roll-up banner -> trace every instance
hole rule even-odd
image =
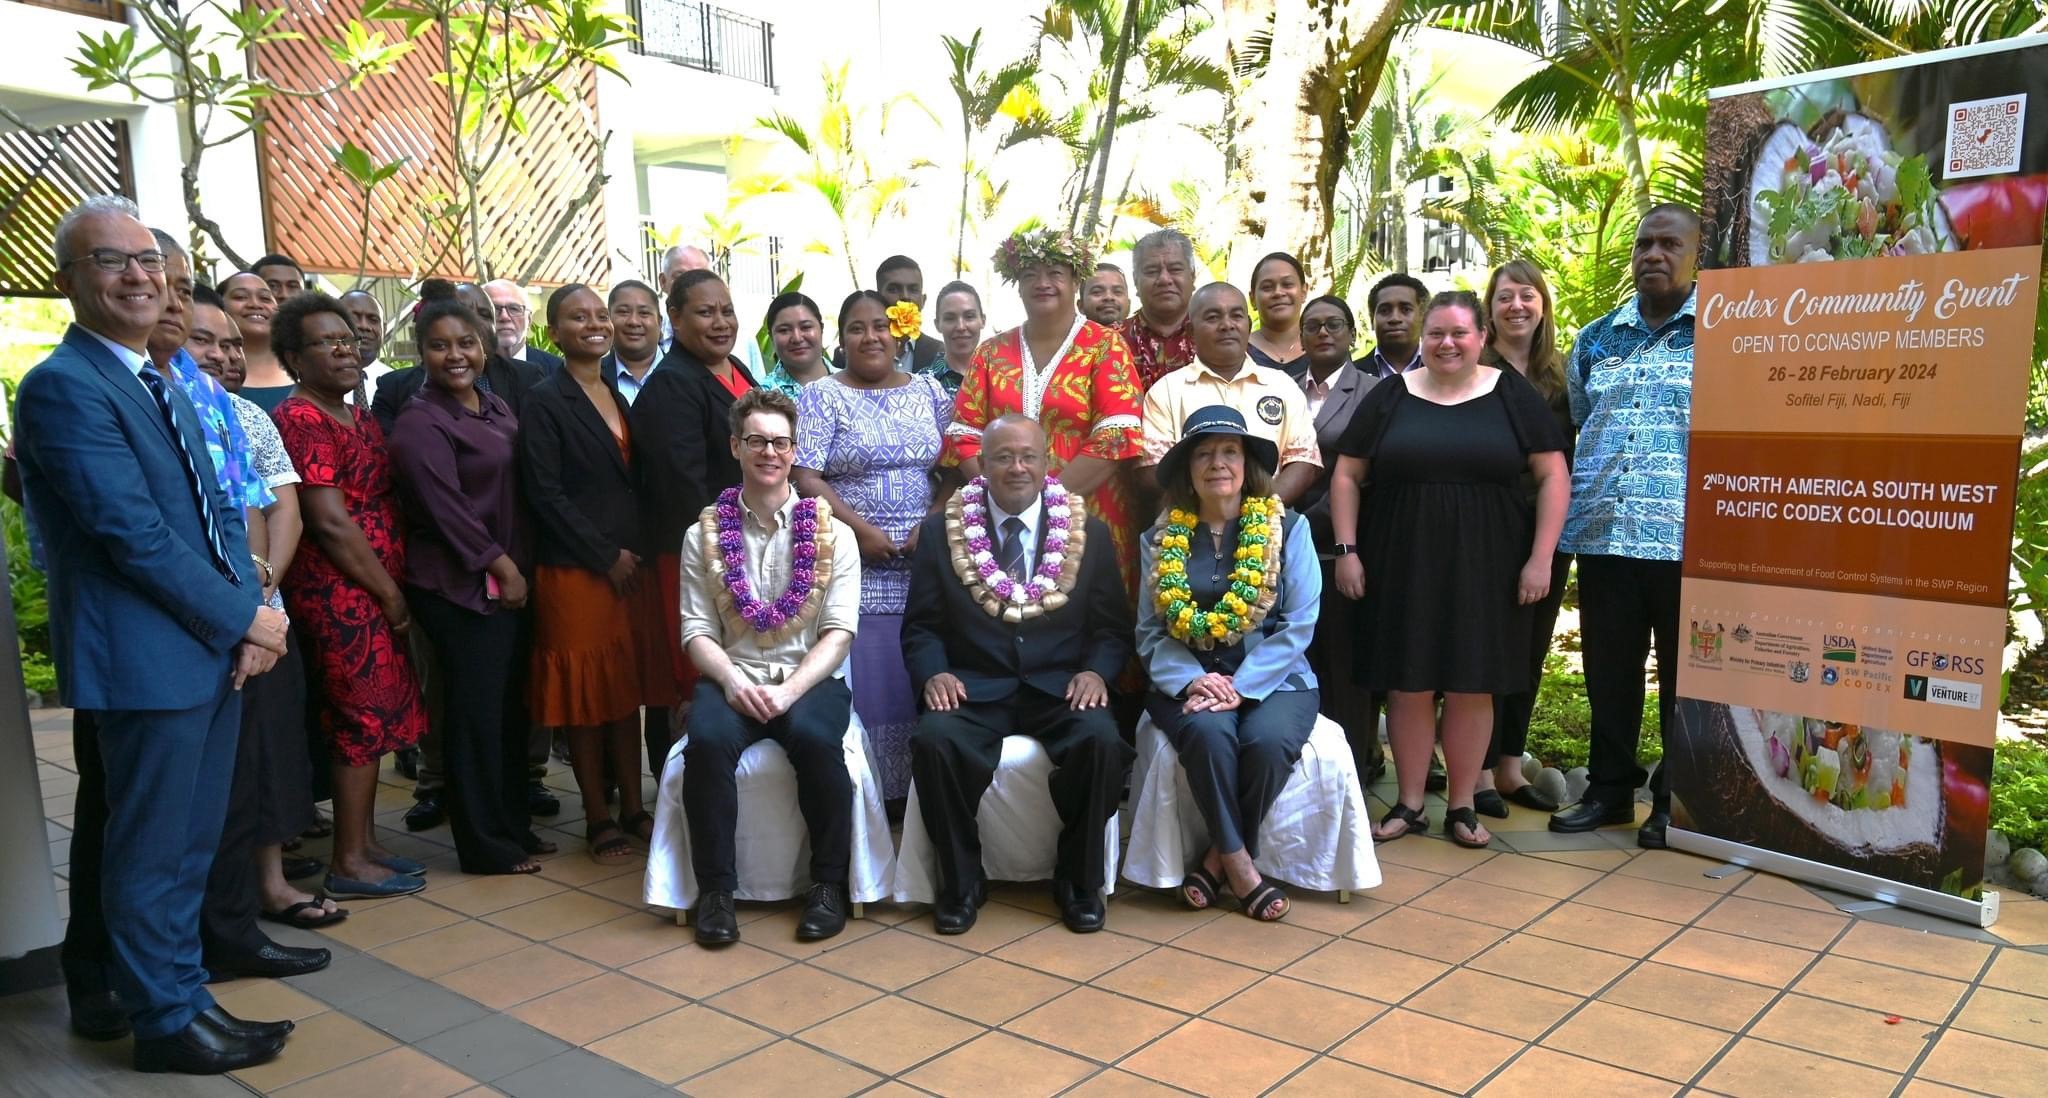
[[[2018,459],[2043,286],[2043,218],[2048,199],[2048,38],[2036,36],[1717,91],[1710,104],[1689,457],[1676,727],[1665,730],[1676,847],[1988,927],[1998,898],[1982,889],[1993,744],[1998,715]]]

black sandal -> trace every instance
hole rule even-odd
[[[317,929],[338,923],[349,917],[348,909],[338,908],[331,911],[325,910],[325,899],[317,898],[310,901],[297,902],[278,912],[259,910],[259,919],[302,929]],[[303,917],[308,911],[317,913],[313,918]]]
[[[644,844],[651,844],[655,822],[655,818],[652,813],[643,810],[625,818],[620,822],[626,833]],[[646,830],[645,834],[642,833],[643,824]]]
[[[1444,833],[1457,845],[1469,849],[1487,849],[1490,845],[1491,835],[1484,841],[1473,840],[1461,836],[1456,829],[1461,824],[1469,834],[1476,834],[1483,830],[1472,807],[1448,808],[1445,815]]]
[[[1245,896],[1239,898],[1242,912],[1257,921],[1274,922],[1284,918],[1291,906],[1283,889],[1271,880],[1262,876],[1258,884]],[[1273,907],[1276,900],[1280,902],[1278,908]]]
[[[1396,834],[1382,837],[1378,832],[1378,826],[1374,830],[1374,842],[1379,843],[1391,842],[1418,831],[1426,834],[1430,826],[1428,817],[1422,810],[1412,808],[1396,802],[1381,819],[1379,827],[1384,827],[1388,822],[1399,821],[1404,824],[1404,830]]]
[[[524,852],[530,856],[556,853],[559,849],[557,844],[551,841],[540,838],[530,829],[519,837],[518,841]]]
[[[1187,874],[1180,887],[1181,897],[1188,907],[1194,910],[1205,910],[1216,905],[1222,891],[1222,884],[1204,868],[1198,866]]]
[[[603,864],[615,864],[632,855],[633,847],[617,821],[606,819],[589,824],[586,833],[589,854],[593,861]]]

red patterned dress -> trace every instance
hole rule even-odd
[[[314,538],[303,538],[281,588],[298,637],[308,643],[308,667],[318,676],[321,726],[337,759],[350,766],[373,765],[385,753],[415,744],[427,725],[418,679],[406,645],[389,624],[376,598],[335,565]],[[272,412],[283,443],[305,486],[339,489],[347,511],[389,575],[402,581],[404,574],[404,541],[390,463],[381,430],[367,410],[354,409],[354,427],[341,424],[312,402],[294,395]]]
[[[1189,321],[1186,317],[1174,333],[1162,337],[1153,330],[1140,310],[1134,313],[1118,325],[1116,330],[1130,350],[1137,378],[1143,391],[1148,391],[1161,377],[1194,361],[1195,355]]]
[[[1079,456],[1120,462],[1140,456],[1142,397],[1128,349],[1115,331],[1079,316],[1055,362],[1047,369],[1033,369],[1020,327],[982,343],[955,400],[953,422],[947,429],[948,460],[954,463],[980,455],[982,428],[1002,415],[1020,412],[1038,420],[1048,436],[1054,475]],[[1122,479],[1114,474],[1085,500],[1089,513],[1109,527],[1127,588],[1136,598],[1139,530],[1148,523],[1133,513]]]

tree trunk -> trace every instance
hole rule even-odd
[[[1107,176],[1120,103],[1121,92],[1129,57],[1136,47],[1139,0],[1128,0],[1121,27],[1108,89],[1100,142],[1099,159],[1093,173],[1093,183],[1088,189],[1088,209],[1081,235],[1082,240],[1092,239],[1098,223],[1107,183]]]
[[[969,192],[971,177],[972,130],[963,102],[963,156],[961,168],[962,177],[960,194],[956,240],[955,279],[962,278],[964,271],[964,248],[965,228],[968,217]]]
[[[1233,25],[1259,27],[1266,12],[1274,13],[1271,50],[1267,65],[1252,81],[1244,100],[1239,157],[1231,173],[1246,199],[1240,230],[1260,240],[1259,251],[1289,250],[1313,272],[1328,272],[1332,266],[1331,234],[1335,188],[1349,155],[1352,131],[1376,88],[1400,8],[1400,0],[1226,0],[1226,7],[1245,12]]]
[[[1619,150],[1628,172],[1633,200],[1639,216],[1646,216],[1652,205],[1647,169],[1637,126],[1636,107],[1632,95],[1624,94],[1615,100],[1617,123],[1620,137]]]

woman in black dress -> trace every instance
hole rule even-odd
[[[1374,833],[1383,842],[1429,826],[1422,811],[1427,766],[1438,731],[1435,697],[1443,694],[1441,725],[1449,782],[1445,831],[1461,846],[1482,847],[1491,841],[1472,807],[1474,781],[1490,747],[1494,696],[1529,688],[1530,608],[1546,595],[1569,490],[1563,439],[1544,399],[1518,372],[1478,364],[1486,334],[1477,297],[1462,291],[1436,295],[1424,312],[1422,351],[1426,368],[1373,387],[1342,441],[1331,494],[1338,589],[1349,598],[1364,598],[1358,617],[1356,652],[1361,687],[1390,694],[1389,724],[1399,788],[1398,800]],[[1538,486],[1533,517],[1520,488],[1525,470]]]

